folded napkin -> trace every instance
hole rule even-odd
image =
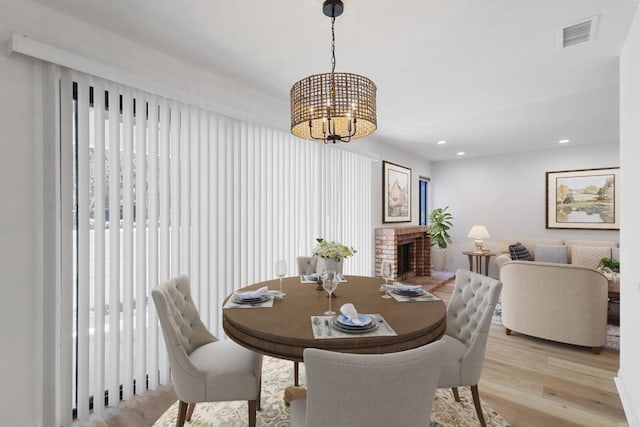
[[[423,289],[422,286],[418,285],[413,285],[403,284],[398,282],[394,282],[392,285],[388,285],[387,288],[395,290],[397,290],[405,292],[418,292]]]
[[[359,315],[357,311],[352,303],[347,303],[343,305],[342,305],[339,311],[355,325],[362,326],[363,324],[359,318]]]
[[[317,281],[319,279],[319,275],[318,273],[314,273],[312,274],[303,276],[305,280],[313,281]]]
[[[252,299],[259,298],[267,294],[268,292],[268,288],[269,287],[265,286],[257,290],[253,291],[236,292],[236,294],[239,298],[244,299]]]
[[[282,292],[278,290],[269,290],[267,294],[275,298],[281,299],[283,298],[285,294]]]

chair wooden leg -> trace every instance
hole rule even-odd
[[[294,362],[294,386],[299,386],[299,362]]]
[[[251,400],[249,401],[248,402],[248,409],[249,427],[256,427],[256,419],[257,405],[257,401],[255,400]]]
[[[186,415],[186,421],[191,421],[192,416],[195,408],[196,403],[191,403],[187,405],[189,406],[188,407]]]
[[[258,387],[257,406],[257,410],[260,411],[261,411],[261,396],[262,380],[260,379]]]
[[[478,417],[479,420],[482,427],[486,427],[486,423],[483,414],[480,401],[478,388],[477,384],[472,386],[471,385],[471,390],[474,404]]]
[[[511,331],[512,333],[511,329],[507,328],[505,328],[505,334],[507,335],[511,335]]]
[[[180,400],[179,403],[178,415],[176,425],[176,427],[183,427],[185,422],[188,405],[189,404]]]
[[[460,399],[457,387],[452,387],[452,391],[454,396],[454,400],[457,402],[460,402]]]

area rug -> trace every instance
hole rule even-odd
[[[262,410],[257,413],[257,426],[286,427],[290,426],[289,417],[289,409],[284,403],[283,399],[284,389],[292,383],[292,372],[293,366],[291,362],[265,356],[263,367],[262,400]],[[463,426],[478,425],[478,423],[469,388],[459,388],[461,402],[455,402],[450,390],[438,390],[433,404],[431,426]],[[248,424],[247,413],[247,402],[222,402],[197,404],[191,420],[185,426],[205,426],[244,427]],[[488,426],[508,426],[507,422],[487,403],[482,402],[483,413]],[[173,427],[176,423],[178,405],[176,401],[153,426],[159,427]],[[304,365],[300,364],[300,383],[304,387]]]
[[[615,325],[607,324],[607,342],[604,347],[608,349],[619,351],[620,331],[619,326]],[[502,326],[502,312],[501,303],[499,300],[498,302],[492,318],[492,324],[495,325]]]

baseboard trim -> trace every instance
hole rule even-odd
[[[638,411],[640,407],[634,409],[634,402],[629,395],[625,383],[624,379],[620,372],[619,372],[618,376],[614,377],[614,381],[616,385],[621,402],[627,419],[628,425],[632,426],[636,426],[640,425],[640,419]]]

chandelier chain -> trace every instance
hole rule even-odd
[[[332,36],[331,53],[331,59],[332,71],[330,72],[334,73],[335,71],[335,66],[336,62],[335,57],[335,29],[334,31],[335,23],[335,16],[332,16],[331,21],[332,22],[331,29]]]

